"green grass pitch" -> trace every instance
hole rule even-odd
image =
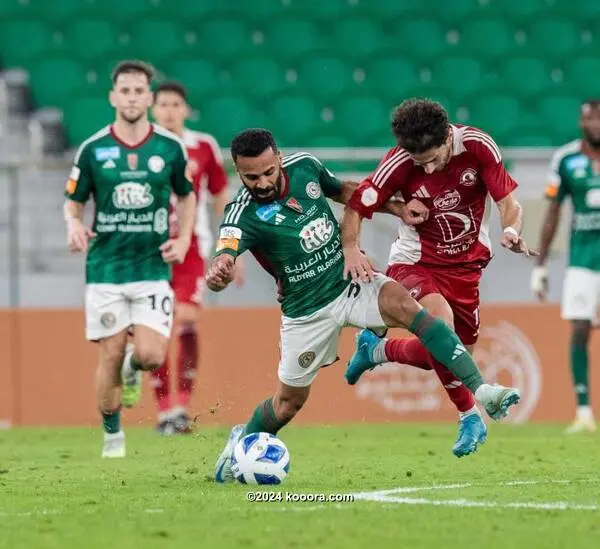
[[[58,548],[62,549],[215,548],[418,548],[553,549],[598,547],[600,536],[600,435],[565,436],[560,426],[523,426],[491,425],[488,443],[475,455],[458,460],[449,452],[456,431],[453,425],[398,424],[319,427],[289,427],[280,434],[291,451],[291,474],[282,486],[265,490],[282,494],[283,502],[249,502],[247,494],[257,488],[240,485],[215,485],[211,480],[214,461],[228,433],[224,429],[201,428],[197,434],[186,437],[161,438],[148,429],[127,428],[128,457],[122,460],[100,460],[101,436],[100,429],[18,429],[0,432],[0,547],[14,549]],[[285,501],[288,493],[292,499],[312,499],[314,494],[354,494],[354,502]]]

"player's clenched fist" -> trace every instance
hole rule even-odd
[[[160,249],[163,261],[167,263],[182,263],[186,255],[190,245],[190,239],[176,238],[174,239],[170,239],[161,245]]]
[[[229,283],[233,280],[235,272],[235,261],[233,257],[227,254],[223,254],[214,259],[206,276],[206,283],[210,290],[217,292],[226,288]]]
[[[87,252],[88,248],[89,239],[94,238],[96,235],[91,229],[87,227],[77,218],[71,218],[67,220],[67,241],[69,249],[72,253],[79,252]]]

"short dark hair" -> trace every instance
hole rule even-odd
[[[432,148],[442,146],[447,138],[450,126],[447,113],[442,105],[432,100],[419,98],[414,98],[403,101],[393,112],[391,124],[393,133],[397,140],[398,144],[412,154],[420,154]]]
[[[161,92],[165,92],[174,93],[178,95],[187,103],[187,91],[185,87],[180,83],[175,81],[166,81],[159,84],[156,88],[154,92],[154,101],[157,101],[158,96]]]
[[[588,109],[591,108],[597,109],[600,108],[600,99],[596,98],[588,98],[581,103],[581,112],[583,112]]]
[[[234,137],[231,143],[231,154],[234,162],[238,156],[251,157],[258,157],[270,147],[276,154],[278,150],[273,134],[269,131],[261,128],[251,128],[241,132]]]
[[[149,64],[142,61],[134,60],[126,60],[117,64],[112,73],[111,78],[113,85],[116,83],[117,79],[121,74],[142,73],[146,75],[149,84],[151,84],[155,74],[154,68]]]

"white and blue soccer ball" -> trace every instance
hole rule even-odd
[[[290,463],[290,454],[285,444],[278,438],[268,433],[262,432],[248,434],[240,440],[234,448],[232,460],[232,471],[235,479],[244,484],[275,485],[280,484],[286,477],[289,471]]]

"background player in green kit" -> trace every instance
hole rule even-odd
[[[569,248],[568,266],[564,281],[561,313],[563,318],[571,321],[572,327],[570,349],[570,358],[573,382],[577,400],[577,414],[574,422],[566,432],[596,431],[596,427],[589,399],[588,362],[588,345],[592,321],[596,320],[600,301],[600,100],[589,100],[581,105],[580,124],[584,138],[571,142],[557,150],[552,158],[546,195],[549,202],[541,234],[540,253],[537,264],[532,273],[531,284],[532,290],[540,300],[544,300],[548,290],[548,276],[546,264],[549,251],[559,223],[561,206],[565,198],[570,197],[573,210]]]
[[[281,158],[271,132],[253,128],[236,136],[232,142],[231,153],[243,185],[235,200],[227,206],[221,226],[214,260],[206,276],[208,287],[214,291],[222,291],[233,279],[235,257],[249,249],[267,271],[275,277],[279,285],[282,316],[280,339],[281,356],[278,373],[279,382],[274,396],[259,404],[247,424],[234,427],[216,465],[215,477],[217,482],[232,481],[231,455],[236,442],[246,433],[267,432],[274,434],[291,420],[307,400],[311,384],[320,368],[336,361],[339,333],[344,326],[381,328],[397,326],[406,327],[418,336],[431,353],[469,386],[471,381],[483,388],[481,401],[489,412],[502,411],[519,400],[518,391],[485,384],[472,359],[453,331],[442,321],[433,317],[414,300],[403,286],[378,272],[371,282],[353,282],[343,277],[344,261],[338,224],[326,198],[345,204],[356,187],[355,183],[340,181],[309,153],[299,153]]]
[[[86,269],[86,338],[99,343],[99,363],[96,379],[96,397],[105,430],[102,457],[125,457],[125,438],[120,426],[121,395],[125,405],[132,405],[139,399],[141,371],[159,367],[165,359],[172,322],[173,306],[169,263],[182,261],[189,247],[195,214],[195,198],[187,172],[187,157],[185,147],[175,135],[149,122],[147,113],[153,99],[150,87],[153,71],[148,65],[138,62],[123,62],[113,71],[110,101],[116,112],[116,120],[87,139],[78,150],[67,185],[64,211],[67,227],[69,248],[74,252],[87,252]],[[180,235],[178,239],[169,239],[169,202],[172,191],[178,196]],[[91,196],[95,201],[95,215],[92,229],[85,227],[82,221],[85,205]],[[125,355],[129,326],[135,326],[135,350]]]

